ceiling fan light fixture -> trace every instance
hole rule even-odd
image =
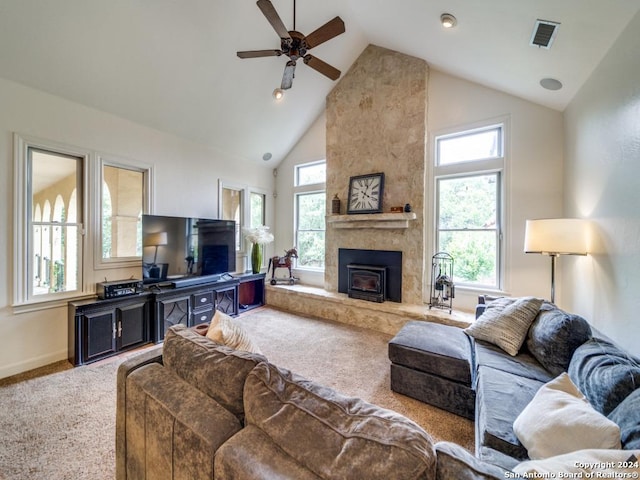
[[[455,27],[457,24],[457,20],[455,16],[451,14],[447,13],[443,13],[440,17],[441,23],[443,27],[448,29],[451,28]]]
[[[281,100],[284,96],[284,90],[278,87],[279,88],[275,88],[272,93],[273,98],[277,101]]]

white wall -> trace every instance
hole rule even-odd
[[[504,240],[506,251],[506,281],[504,291],[511,295],[532,295],[548,298],[550,293],[550,258],[538,255],[523,254],[525,220],[529,218],[558,217],[562,211],[563,113],[431,69],[429,82],[428,103],[429,156],[426,161],[432,163],[432,135],[448,129],[467,126],[490,119],[507,117],[509,132],[507,179],[510,194],[506,200],[506,227]],[[276,209],[277,213],[276,232],[276,250],[280,251],[293,241],[292,223],[293,219],[293,169],[296,164],[324,158],[326,146],[325,118],[323,113],[278,168]],[[453,307],[472,311],[477,301],[478,291],[457,289]],[[433,242],[432,219],[433,205],[428,204],[425,209],[429,217],[426,222],[427,260],[430,261]],[[433,182],[428,174],[426,202],[433,202]],[[321,279],[304,279],[306,283],[322,286]],[[328,202],[333,197],[333,192],[327,192]],[[561,290],[558,284],[557,298],[561,298]]]
[[[566,264],[568,274],[563,284],[569,308],[582,315],[598,328],[637,355],[640,351],[640,231],[640,65],[638,58],[640,47],[640,14],[637,14],[624,31],[565,111],[566,151],[565,192],[566,215],[592,219],[594,227],[592,254],[587,257],[568,258]]]
[[[0,200],[3,206],[0,210],[0,249],[4,259],[0,264],[0,336],[4,342],[0,352],[0,378],[67,358],[67,307],[16,314],[11,306],[12,294],[13,163],[13,132],[57,142],[86,148],[118,157],[152,165],[155,170],[155,198],[154,213],[167,215],[216,217],[218,213],[218,179],[254,186],[269,192],[273,191],[273,179],[270,167],[259,165],[248,168],[239,161],[205,147],[51,95],[0,79]],[[94,272],[91,282],[100,281],[106,274],[111,280],[141,275],[138,269]],[[267,221],[273,221],[273,208],[272,195],[267,195]]]
[[[301,164],[326,159],[326,119],[324,110],[277,168],[275,209],[276,213],[275,233],[275,255],[282,255],[283,251],[291,248],[295,244],[293,227],[294,217],[294,194],[293,190],[295,166]],[[324,285],[324,272],[312,272],[308,270],[294,269],[294,276],[300,279],[301,283],[320,287]],[[327,203],[334,195],[327,191]]]

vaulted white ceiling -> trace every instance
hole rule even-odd
[[[286,56],[239,60],[236,50],[279,49],[279,38],[252,0],[0,0],[0,76],[206,145],[233,159],[261,164],[264,152],[273,153],[270,164],[276,166],[323,110],[326,96],[336,84],[299,61],[293,85],[280,103],[273,100],[271,93],[280,84]],[[297,0],[296,29],[306,35],[338,14],[345,22],[347,32],[313,49],[311,53],[345,73],[366,45],[370,43],[422,58],[434,68],[562,111],[640,7],[639,0]],[[546,50],[528,45],[537,18],[561,23],[552,49]],[[271,0],[287,28],[293,28],[293,0]],[[544,90],[538,83],[544,77],[558,78],[565,86],[559,91]],[[443,30],[438,19],[444,11],[457,16],[457,28]]]

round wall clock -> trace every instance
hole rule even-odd
[[[378,213],[382,212],[382,203],[384,184],[384,173],[374,173],[371,174],[350,177],[347,211],[348,214],[370,213]]]

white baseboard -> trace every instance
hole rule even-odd
[[[68,350],[60,350],[60,351],[25,360],[0,367],[0,379],[12,376],[67,359],[68,355]]]

